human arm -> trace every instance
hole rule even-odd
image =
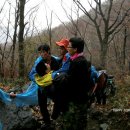
[[[28,75],[28,76],[31,81],[35,81],[36,68],[37,64],[43,59],[40,55],[35,61],[33,66],[31,70]]]
[[[64,73],[68,72],[68,71],[70,64],[70,55],[67,53],[65,56],[65,58],[62,62],[62,64],[61,68],[56,71],[53,71],[52,76],[53,80],[57,75],[59,73],[66,72]]]

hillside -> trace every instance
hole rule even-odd
[[[116,93],[114,97],[113,96],[109,96],[107,99],[107,104],[105,105],[99,105],[94,103],[88,111],[87,120],[87,130],[98,130],[102,128],[103,129],[107,128],[107,130],[129,130],[130,128],[130,76],[128,75],[129,76],[125,76],[124,79],[120,80],[119,79],[115,79],[116,88]],[[70,126],[72,127],[76,126],[75,121],[77,114],[75,113],[70,108],[70,110],[67,115],[62,115],[54,122],[56,123],[53,127],[57,128],[55,129],[58,130],[63,130],[63,127],[66,128]],[[1,83],[0,86],[3,90],[8,92],[11,88],[17,85],[18,86],[22,85],[21,84],[21,82],[19,81],[15,82]],[[37,106],[35,107],[31,107],[31,111],[32,111],[38,125],[40,122],[40,124],[42,124],[41,120],[41,116],[39,112],[39,107]],[[52,111],[52,106],[54,105],[50,103],[48,107],[49,110]],[[25,86],[28,87],[25,85],[27,84],[23,83],[22,84],[25,84],[21,89],[25,90],[26,89]],[[23,110],[23,111],[29,108],[20,109],[20,111]],[[40,130],[39,125],[37,126],[37,130]],[[69,117],[69,122],[67,122],[67,120]],[[16,124],[11,124],[14,125]]]

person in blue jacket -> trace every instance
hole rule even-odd
[[[96,84],[98,77],[98,73],[95,67],[96,66],[91,65],[90,69],[91,73],[90,78],[91,82],[91,86],[94,86]]]
[[[49,65],[50,66],[50,70],[54,70],[55,71],[59,69],[59,63],[55,57],[51,55],[50,49],[49,45],[45,44],[42,45],[41,45],[38,47],[38,51],[40,55],[35,62],[33,67],[32,68],[32,69],[29,74],[30,81],[31,80],[35,82],[35,76],[38,70],[36,70],[36,68],[39,64],[40,67],[42,63],[43,65],[43,62]],[[43,88],[39,86],[38,89],[38,102],[40,109],[41,114],[43,118],[44,123],[46,124],[50,124],[50,117],[49,113],[47,109],[47,98],[52,95],[53,92],[52,91],[51,86],[50,86]],[[44,68],[41,68],[41,74],[42,72]]]
[[[67,48],[69,44],[69,40],[67,39],[62,39],[58,42],[56,42],[56,45],[59,46],[60,52],[61,62],[62,60],[60,69],[57,69],[59,70],[53,72],[52,75],[53,80],[53,84],[55,88],[55,93],[54,106],[53,111],[51,117],[51,118],[55,120],[59,116],[60,112],[61,112],[65,111],[62,109],[66,109],[63,104],[64,104],[64,99],[61,94],[62,94],[62,91],[63,93],[65,86],[66,88],[66,83],[64,82],[62,82],[62,78],[66,78],[65,75],[67,75],[69,69],[70,63],[70,55],[67,50]],[[59,86],[61,87],[58,87]]]
[[[29,78],[33,83],[34,84],[33,87],[39,85],[37,84],[36,84],[35,80],[35,76],[37,72],[36,67],[36,66],[42,62],[42,60],[46,63],[50,65],[51,70],[53,70],[52,77],[54,80],[59,74],[60,73],[67,72],[69,67],[69,59],[70,57],[68,53],[67,52],[67,47],[69,43],[70,42],[66,39],[62,39],[61,41],[55,43],[59,46],[60,50],[61,58],[61,65],[59,69],[59,58],[55,58],[55,56],[52,56],[50,53],[50,47],[47,45],[43,45],[39,46],[38,51],[40,55],[36,60],[29,74]],[[49,124],[51,123],[50,121],[50,117],[49,113],[47,109],[47,101],[48,95],[49,97],[48,91],[50,91],[49,87],[48,87],[43,90],[42,87],[39,86],[38,89],[38,105],[39,103],[41,113],[43,117],[43,120],[45,124]],[[55,104],[54,107],[55,108],[53,112],[52,117],[57,117],[55,116],[54,116],[56,111],[55,110],[57,110],[57,107],[55,107]],[[31,90],[31,86],[30,85],[27,91],[29,92]],[[13,94],[12,97],[14,97]],[[57,64],[58,61],[58,66]],[[42,69],[41,70],[42,72]]]
[[[52,85],[50,86],[48,86],[44,88],[44,92],[46,88],[46,90],[47,90],[45,94],[45,91],[42,95],[40,92],[42,91],[38,91],[38,95],[41,95],[39,99],[39,97],[37,98],[41,101],[38,103],[42,105],[38,105],[40,106],[40,108],[43,118],[44,123],[43,128],[44,128],[49,125],[50,125],[51,121],[50,122],[50,117],[49,113],[47,109],[47,99],[48,97],[53,99],[54,103],[54,107],[53,112],[51,117],[52,119],[56,119],[58,117],[57,112],[59,113],[58,105],[59,105],[55,99],[57,98],[56,94],[58,93],[54,92],[55,91],[55,87]],[[50,64],[51,70],[53,70],[52,74],[52,78],[54,81],[56,77],[61,73],[67,73],[67,72],[69,68],[69,61],[70,57],[68,53],[67,52],[67,47],[69,43],[69,40],[67,39],[63,39],[57,42],[56,43],[57,46],[59,46],[60,54],[60,61],[58,58],[58,62],[59,60],[61,64],[59,69],[56,70],[51,67],[51,66]],[[41,59],[39,60],[40,59],[36,60],[36,64],[34,66],[35,69],[32,69],[29,75],[31,80],[32,79],[35,80],[35,73],[37,72],[36,68],[40,68],[39,67],[41,63]],[[44,76],[40,76],[41,80],[44,80]],[[36,83],[39,85],[39,88],[42,88],[44,85],[41,87],[40,86],[42,84],[38,84],[38,82]],[[47,54],[45,55],[44,53],[44,60],[46,55],[47,57]],[[47,62],[47,64],[50,62],[45,61],[46,64]],[[52,95],[52,97],[49,96]],[[55,98],[54,96],[55,94]]]
[[[91,61],[90,64],[90,68],[89,72],[91,73],[89,73],[90,79],[89,83],[88,96],[88,100],[89,98],[88,103],[88,107],[92,106],[91,105],[95,100],[95,93],[97,85],[98,77],[98,72],[95,67],[96,66],[91,65]]]
[[[61,64],[59,69],[55,71],[52,72],[52,78],[54,81],[53,83],[55,82],[55,80],[59,75],[63,73],[67,73],[68,69],[69,69],[69,65],[70,55],[68,54],[67,47],[69,43],[69,40],[67,39],[61,39],[60,41],[56,42],[56,44],[59,48],[60,52],[60,62]],[[52,98],[54,102],[54,106],[53,109],[54,107],[51,117],[52,119],[56,119],[58,116],[60,112],[60,105],[59,107],[60,103],[59,102],[60,98],[58,94],[60,93],[60,90],[55,88],[58,86],[56,84],[56,86],[53,84],[51,85],[51,89],[52,87],[54,91],[54,95],[53,98]],[[48,114],[48,122],[45,122],[45,125],[42,127],[45,127],[49,125],[50,123],[50,117]],[[44,80],[44,77],[41,77],[41,80]],[[44,104],[44,108],[45,110],[45,106]],[[39,86],[41,85],[39,84],[38,84]],[[48,95],[49,97],[49,94]]]
[[[58,70],[59,68],[59,62],[58,64],[59,60],[58,62],[59,59],[52,55],[51,56],[50,49],[49,45],[45,44],[42,44],[44,45],[40,45],[38,48],[38,51],[40,56],[38,57],[34,63],[34,64],[30,72],[29,73],[29,78],[31,81],[35,81],[35,75],[37,72],[36,71],[36,67],[38,63],[42,60],[44,60],[44,62],[50,65],[52,71],[53,70]]]
[[[52,56],[50,52],[50,46],[46,44],[43,44],[38,47],[39,56],[34,63],[34,64],[30,72],[29,73],[29,79],[32,81],[30,85],[26,91],[26,93],[31,93],[31,90],[34,89],[36,93],[37,90],[37,94],[36,97],[38,97],[38,106],[39,104],[41,114],[43,118],[44,123],[48,124],[49,123],[50,125],[50,117],[49,113],[47,109],[47,98],[53,93],[51,87],[52,86],[49,86],[45,88],[43,88],[36,83],[35,79],[35,75],[38,74],[40,75],[43,74],[45,68],[44,63],[45,63],[50,66],[50,70],[54,70],[55,71],[59,69],[59,61],[54,57],[56,56]],[[11,97],[17,99],[17,94],[10,94]],[[23,96],[28,100],[28,95],[27,96]],[[37,66],[40,66],[38,67],[39,69],[37,71],[37,68],[36,70]],[[40,67],[42,66],[44,68],[39,68]],[[33,100],[35,100],[34,98]]]
[[[59,46],[61,61],[61,66],[59,70],[58,68],[58,70],[53,72],[52,75],[53,80],[58,74],[64,72],[62,73],[67,73],[69,68],[70,62],[70,55],[67,50],[67,47],[69,43],[69,40],[67,39],[61,39],[60,41],[56,42],[56,45]]]

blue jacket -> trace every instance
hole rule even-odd
[[[39,62],[43,59],[40,55],[35,61],[33,66],[30,72],[29,71],[29,75],[28,75],[30,80],[33,81],[35,81],[35,77],[34,77],[36,73],[36,67]]]
[[[62,61],[62,65],[60,69],[56,71],[53,71],[52,75],[52,79],[54,79],[56,77],[57,73],[66,72],[64,73],[68,72],[68,71],[70,64],[70,57],[69,53],[66,53]]]
[[[92,65],[90,69],[91,73],[90,78],[92,85],[95,85],[96,81],[97,83],[98,73],[95,67],[93,66]]]
[[[30,72],[29,71],[29,75],[28,75],[30,80],[33,81],[35,81],[35,75],[37,72],[36,71],[36,67],[39,62],[43,59],[44,60],[40,55],[35,61],[33,66]],[[59,59],[60,61],[59,57],[53,56],[52,54],[51,58],[52,62],[51,63],[51,69],[56,70],[59,68]]]

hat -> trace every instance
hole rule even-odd
[[[67,39],[63,39],[60,41],[55,43],[59,46],[61,46],[65,47],[66,51],[67,49],[67,47],[69,43],[69,40]]]

